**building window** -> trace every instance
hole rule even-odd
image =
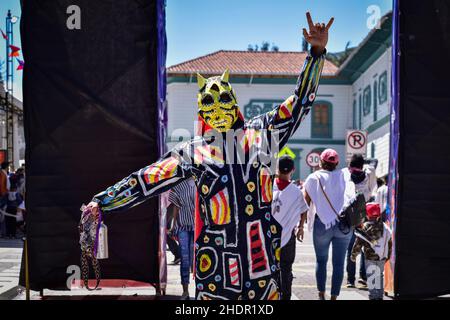
[[[332,138],[332,107],[331,103],[327,102],[317,102],[312,109],[312,132],[311,134],[312,138]]]
[[[353,102],[353,129],[356,129],[357,127],[357,103],[356,98]]]
[[[266,100],[260,99],[262,100],[251,100],[248,105],[245,105],[243,109],[244,111],[244,116],[246,120],[251,119],[258,116],[271,111],[276,107],[284,101],[276,100]]]
[[[368,116],[370,114],[372,98],[371,90],[371,86],[369,85],[364,89],[363,98],[363,112],[364,116]]]
[[[379,104],[382,104],[386,102],[388,98],[388,80],[387,71],[384,72],[384,73],[380,75],[379,80],[379,90],[378,94],[379,98]]]
[[[378,117],[377,112],[378,114],[378,82],[375,80],[373,87],[374,91],[374,98],[373,100],[374,104],[373,117],[373,121],[376,122]]]

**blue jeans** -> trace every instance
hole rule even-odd
[[[319,292],[326,292],[327,268],[328,257],[330,245],[332,245],[332,264],[333,268],[331,294],[333,296],[339,296],[344,276],[344,267],[347,249],[353,233],[352,231],[345,235],[339,228],[339,224],[337,223],[332,227],[330,229],[326,230],[324,225],[316,215],[313,231],[313,242],[316,255],[316,276],[317,288]]]
[[[190,274],[190,270],[193,265],[193,247],[194,231],[178,231],[178,237],[180,252],[181,261],[180,268],[181,283],[184,285],[189,283]]]
[[[351,260],[351,254],[356,238],[356,236],[353,231],[353,234],[347,250],[347,269],[346,267],[347,275],[347,282],[354,284],[355,284],[356,276],[356,263],[352,261]],[[365,257],[363,252],[361,252],[361,256],[359,270],[359,275],[360,279],[365,280],[367,280],[366,269],[365,261]]]

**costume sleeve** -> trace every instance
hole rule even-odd
[[[315,100],[320,78],[324,64],[326,51],[322,55],[318,56],[308,55],[298,80],[294,94],[290,97],[282,104],[278,106],[273,110],[263,115],[263,125],[265,129],[273,130],[277,130],[279,145],[280,150],[286,144],[291,136],[295,133],[304,117],[308,114],[311,107]]]
[[[133,173],[119,182],[96,195],[92,201],[97,202],[101,210],[106,213],[113,211],[123,210],[128,209],[137,205],[152,197],[159,195],[180,183],[184,180],[192,176],[191,165],[189,159],[190,145],[186,145],[173,149],[159,160],[151,165],[137,171]]]

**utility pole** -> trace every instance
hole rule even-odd
[[[5,121],[6,129],[6,161],[10,162],[11,166],[14,167],[14,115],[15,113],[13,89],[14,79],[14,59],[11,55],[12,49],[11,51],[10,45],[14,45],[13,24],[17,22],[17,17],[13,17],[10,10],[8,10],[6,21],[6,72],[5,97],[5,105],[6,117]]]

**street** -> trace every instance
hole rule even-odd
[[[16,288],[18,284],[22,251],[23,240],[10,240],[0,239],[0,300],[5,300],[10,299],[14,296],[17,291]]]
[[[296,261],[293,267],[294,275],[293,286],[292,291],[293,293],[292,300],[317,300],[317,292],[315,282],[315,256],[311,236],[308,232],[305,232],[305,239],[304,243],[297,242]],[[19,300],[24,300],[25,296],[24,291],[19,288],[18,284],[22,251],[22,240],[10,240],[0,239],[0,300],[10,299]],[[68,298],[72,299],[81,298],[84,296],[101,295],[112,297],[115,299],[154,299],[155,291],[154,287],[103,288],[95,292],[89,292],[83,289],[75,289],[67,292],[44,290],[44,296],[50,298],[52,297],[60,299]],[[168,284],[166,290],[167,299],[174,299],[182,293],[180,282],[179,265],[172,265],[173,255],[167,250],[168,272]],[[348,289],[344,287],[341,293],[340,300],[368,300],[368,290],[356,289]],[[327,299],[329,297],[332,271],[330,258],[328,265]],[[41,299],[38,292],[31,291],[31,299]],[[190,286],[191,297],[194,297],[195,289],[193,281]],[[344,286],[346,282],[344,277]]]

